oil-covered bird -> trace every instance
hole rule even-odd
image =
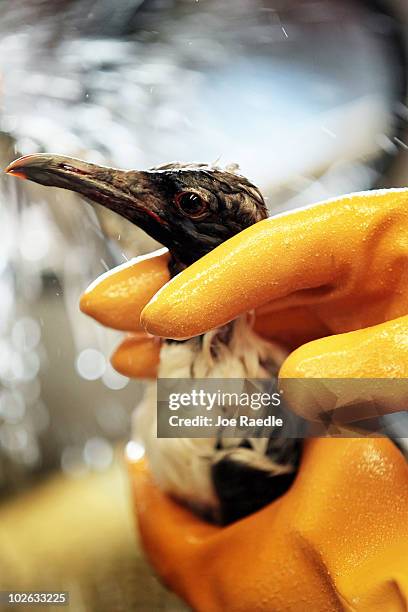
[[[43,185],[63,188],[76,192],[88,200],[103,205],[135,224],[169,249],[171,256],[169,267],[173,276],[229,238],[249,226],[267,217],[267,209],[262,195],[256,186],[239,174],[203,164],[172,163],[144,171],[114,169],[58,155],[38,154],[19,158],[5,170],[10,174],[22,177]],[[248,439],[225,437],[221,429],[214,438],[156,438],[156,388],[152,383],[135,414],[134,436],[143,441],[150,466],[158,483],[165,491],[209,518],[224,523],[228,523],[252,512],[279,496],[289,487],[295,476],[300,454],[300,444],[297,440],[278,437]],[[261,339],[252,329],[250,317],[244,316],[219,329],[213,330],[199,337],[180,342],[169,340],[163,343],[160,356],[159,376],[163,378],[236,378],[269,379],[275,376],[284,355],[281,347]]]

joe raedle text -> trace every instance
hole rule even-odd
[[[268,415],[264,417],[252,417],[245,415],[240,415],[237,417],[228,417],[219,415],[215,418],[203,415],[198,415],[191,417],[182,417],[175,414],[169,415],[169,426],[174,427],[238,427],[242,428],[247,427],[283,427],[283,419],[274,415]]]
[[[189,388],[192,380],[175,383],[166,381],[159,389],[157,411],[157,437],[214,437],[222,432],[222,436],[233,437],[237,436],[268,437],[273,431],[277,436],[285,425],[285,414],[281,406],[281,395],[274,389],[266,390],[260,385],[241,380],[241,384],[224,380],[218,389],[214,380],[207,380],[202,382],[202,387]]]

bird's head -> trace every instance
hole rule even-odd
[[[46,154],[37,154],[23,157],[15,161],[6,169],[7,173],[44,185],[64,188],[78,193],[87,199],[114,211],[138,226],[169,249],[178,269],[189,265],[235,234],[268,216],[266,206],[260,191],[244,177],[211,166],[173,163],[143,171],[127,171],[102,166],[63,156]]]

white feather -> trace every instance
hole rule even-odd
[[[223,439],[224,450],[216,450],[215,438],[157,438],[156,432],[157,422],[156,383],[151,383],[146,392],[144,399],[135,411],[133,429],[133,437],[144,444],[149,465],[158,485],[166,492],[200,510],[208,512],[216,511],[218,503],[211,479],[211,466],[218,457],[225,453],[225,447],[237,447],[241,439],[231,438]],[[287,354],[279,345],[261,339],[253,330],[251,318],[246,315],[234,321],[230,338],[226,344],[220,338],[220,330],[210,331],[200,338],[194,338],[182,343],[164,343],[160,355],[159,378],[270,378],[271,374],[263,364],[273,362],[278,368]],[[252,441],[260,464],[270,461],[264,456],[267,440],[261,438]]]

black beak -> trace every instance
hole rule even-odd
[[[128,171],[97,165],[73,158],[50,154],[35,154],[19,158],[8,166],[4,172],[17,177],[27,179],[42,185],[63,188],[77,193],[89,200],[97,203],[119,214],[144,230],[151,236],[166,246],[172,243],[169,228],[165,218],[165,202],[160,190],[160,185],[157,178],[153,173],[141,171]]]

